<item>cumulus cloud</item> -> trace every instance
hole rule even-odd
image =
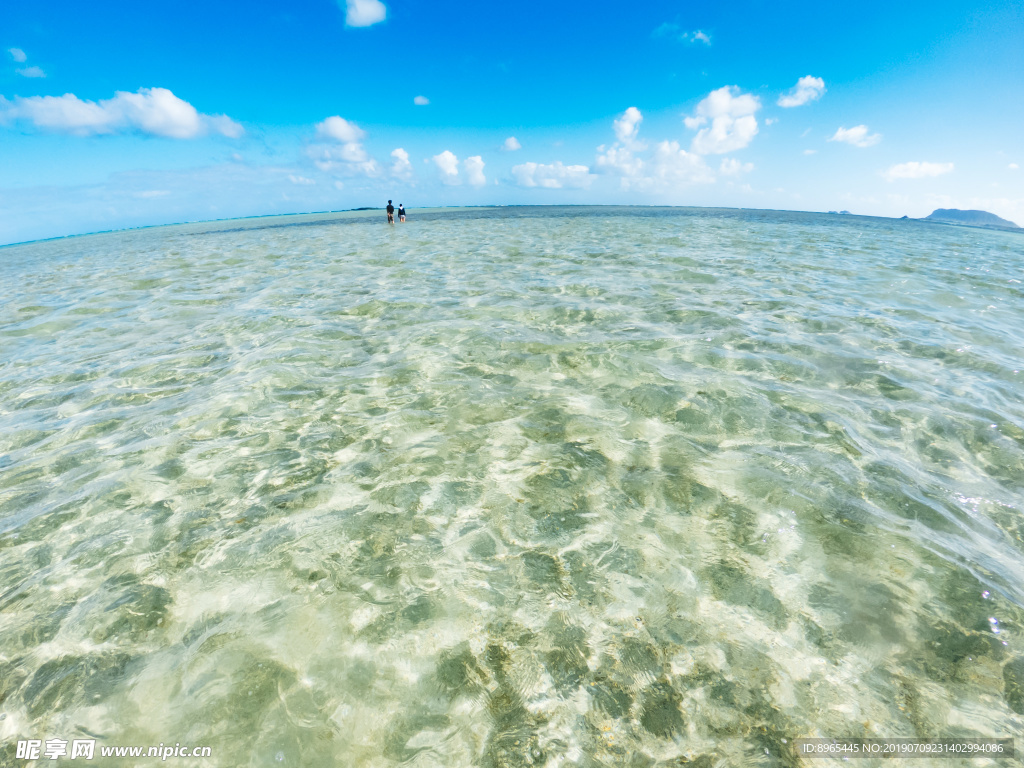
[[[663,188],[698,183],[712,183],[715,177],[701,156],[685,150],[675,141],[663,141],[656,145],[650,165],[650,179],[655,185]]]
[[[331,116],[316,125],[317,134],[320,138],[333,140],[344,143],[358,142],[366,136],[365,132],[354,123],[339,116]]]
[[[17,74],[29,78],[45,78],[46,76],[44,70],[37,66],[29,66],[31,67],[20,68],[16,70]]]
[[[485,164],[480,155],[466,158],[462,165],[466,175],[466,179],[469,184],[473,186],[482,186],[486,184],[486,178],[483,172]]]
[[[232,138],[240,136],[244,130],[238,123],[223,115],[214,116],[201,114],[190,104],[174,95],[170,90],[162,88],[142,88],[137,93],[117,92],[113,98],[96,102],[79,99],[71,93],[60,96],[17,97],[12,101],[0,100],[0,120],[27,122],[40,129],[83,136],[88,135],[135,131],[168,138],[191,139],[213,131]]]
[[[628,180],[642,177],[645,166],[644,160],[635,155],[631,149],[615,145],[606,149],[603,145],[597,148],[599,153],[596,160],[596,166],[599,171],[616,173],[623,177],[623,187],[629,187]]]
[[[426,97],[422,95],[417,95],[419,96],[414,97],[413,101],[415,105],[421,106],[430,105],[430,100]]]
[[[613,126],[618,141],[628,146],[635,142],[638,134],[640,124],[643,119],[642,113],[635,107],[631,106],[618,118],[614,121]]]
[[[834,141],[847,143],[855,146],[864,148],[878,144],[882,140],[882,135],[877,133],[873,134],[869,134],[869,128],[865,125],[859,125],[849,129],[842,127],[838,128],[836,132],[828,141]]]
[[[692,130],[699,129],[691,144],[691,151],[701,154],[721,154],[747,147],[758,132],[758,125],[754,115],[761,105],[758,98],[750,94],[742,94],[736,86],[725,86],[712,92],[699,103],[693,116],[687,116],[684,120],[685,125]]]
[[[348,163],[364,163],[368,161],[369,156],[363,146],[359,143],[352,142],[342,145],[336,156]]]
[[[402,148],[396,148],[389,154],[393,160],[391,168],[391,173],[393,177],[404,179],[411,177],[413,171],[408,152]]]
[[[306,151],[307,155],[318,169],[324,172],[352,176],[362,176],[373,177],[379,175],[379,168],[374,158],[370,157],[362,145],[357,142],[349,142],[339,146],[317,145],[310,146]]]
[[[777,102],[780,107],[790,108],[804,105],[821,97],[826,91],[824,79],[808,75],[800,78],[795,86],[786,94],[780,96]]]
[[[932,177],[936,177],[953,171],[954,167],[953,163],[918,162],[914,161],[894,165],[887,169],[883,174],[887,181],[891,181],[906,179],[916,179]]]
[[[376,162],[366,151],[361,142],[366,135],[365,131],[356,124],[339,116],[330,116],[315,126],[317,137],[322,140],[335,143],[313,145],[307,148],[306,152],[320,171],[351,176],[376,176],[380,172]]]
[[[701,30],[687,31],[682,31],[680,25],[670,22],[666,22],[657,27],[652,34],[653,37],[665,37],[687,43],[700,43],[706,45],[711,45],[711,40],[710,35]]]
[[[677,141],[663,141],[656,145],[652,153],[641,156],[647,148],[646,144],[638,140],[639,126],[643,118],[639,110],[631,107],[613,123],[613,128],[619,141],[607,148],[603,145],[597,148],[596,169],[601,172],[618,175],[623,189],[653,189],[668,190],[685,184],[714,182],[714,175],[700,156],[682,149]]]
[[[9,54],[13,60],[18,63],[22,63],[27,60],[27,56],[22,49],[12,47],[7,50]]]
[[[515,151],[521,149],[521,145],[519,141],[513,136],[509,136],[505,141],[502,147],[503,151]]]
[[[642,113],[635,107],[630,107],[613,122],[613,130],[618,140],[610,147],[606,149],[604,145],[599,146],[596,162],[597,169],[602,172],[611,172],[621,176],[623,188],[628,188],[633,180],[643,176],[645,165],[644,161],[633,153],[646,149],[646,144],[638,140],[639,128],[643,120]]]
[[[743,163],[735,158],[723,158],[719,170],[724,175],[737,175],[752,171],[754,167],[752,163]]]
[[[442,183],[449,185],[456,185],[461,183],[458,167],[459,162],[457,156],[448,149],[439,154],[432,157],[433,161],[440,171]]]
[[[300,185],[315,185],[316,183],[314,180],[300,175],[289,174],[288,178],[293,184]]]
[[[367,27],[385,20],[387,15],[387,7],[379,0],[345,0],[346,14],[346,25],[350,27]]]
[[[570,188],[585,188],[589,186],[594,177],[587,166],[581,165],[564,165],[560,160],[552,164],[541,164],[529,162],[512,167],[512,173],[519,185],[525,187],[540,187],[553,189]]]
[[[317,136],[322,140],[335,142],[340,145],[312,145],[307,150],[307,154],[321,171],[346,175],[376,176],[379,172],[379,168],[375,160],[369,156],[360,141],[366,136],[366,132],[353,122],[338,116],[331,116],[316,125]]]

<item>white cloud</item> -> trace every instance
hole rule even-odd
[[[379,0],[346,0],[346,25],[350,27],[367,27],[385,20],[387,15],[387,7]]]
[[[879,143],[882,139],[882,135],[877,133],[873,134],[869,134],[869,128],[865,125],[859,125],[849,129],[841,126],[836,132],[828,141],[833,141],[844,142],[859,147],[869,147]]]
[[[683,184],[710,183],[714,181],[714,176],[701,156],[682,149],[677,141],[663,141],[656,145],[651,162],[651,180],[661,187],[676,187]]]
[[[505,141],[502,147],[503,151],[515,151],[521,149],[521,145],[519,141],[513,136],[509,136]]]
[[[777,122],[778,122],[778,118],[766,118],[764,122],[766,126],[768,126],[772,125]]]
[[[438,168],[441,174],[442,183],[449,185],[456,185],[461,183],[459,176],[457,155],[448,150],[446,150],[432,158],[435,164]]]
[[[389,155],[394,159],[391,168],[391,173],[394,177],[406,179],[412,176],[413,171],[408,152],[402,148],[396,148]]]
[[[337,116],[331,116],[316,125],[317,133],[320,138],[331,139],[345,143],[358,142],[366,136],[365,132],[354,123]]]
[[[824,79],[808,75],[800,78],[797,83],[789,93],[781,95],[776,103],[780,106],[786,108],[801,106],[820,98],[826,91]]]
[[[354,123],[339,116],[331,116],[316,125],[317,136],[321,139],[337,142],[342,146],[324,145],[313,145],[307,149],[307,154],[321,171],[349,175],[359,175],[371,177],[378,175],[379,169],[375,160],[369,156],[360,141],[366,136],[366,132]]]
[[[137,126],[145,132],[176,138],[190,138],[203,132],[199,113],[192,105],[177,97],[169,89],[155,88],[147,91],[143,90],[133,94],[128,93],[116,94],[115,99],[121,101],[120,107],[128,122]]]
[[[214,132],[229,138],[239,138],[244,134],[244,130],[243,126],[225,115],[213,115],[211,116],[204,116],[204,120],[209,128]]]
[[[379,175],[379,168],[376,160],[369,156],[362,144],[355,142],[349,142],[339,146],[325,145],[313,145],[307,148],[306,153],[314,163],[318,169],[324,172],[352,176],[360,176],[373,177]]]
[[[1020,166],[1016,163],[1011,163],[1008,165],[1008,169],[1013,170],[1018,170]]]
[[[807,149],[803,150],[803,155],[812,155],[817,153],[817,150],[813,149]]]
[[[721,154],[744,148],[750,143],[759,130],[754,115],[761,105],[758,98],[750,94],[742,94],[736,86],[725,86],[712,92],[698,104],[693,117],[685,117],[684,122],[689,129],[700,129],[691,144],[691,151],[701,154]]]
[[[421,106],[430,105],[430,100],[426,97],[422,95],[417,95],[419,96],[414,97],[413,101],[415,105]]]
[[[887,169],[883,174],[887,181],[891,181],[903,179],[915,179],[939,176],[953,171],[954,163],[938,163],[913,161],[894,165]]]
[[[29,66],[31,67],[20,68],[16,70],[17,74],[29,78],[45,78],[46,76],[44,70],[37,66]]]
[[[668,190],[685,184],[714,182],[714,175],[700,156],[680,148],[678,142],[661,141],[646,159],[637,155],[647,150],[647,144],[638,140],[638,131],[643,115],[635,108],[629,108],[613,125],[616,135],[624,144],[617,142],[607,149],[604,145],[597,147],[596,167],[600,171],[619,175],[622,189],[636,188]]]
[[[754,167],[752,163],[744,163],[734,158],[723,158],[719,169],[722,174],[727,175],[737,175],[752,171]]]
[[[597,169],[604,172],[612,172],[621,175],[623,188],[629,188],[630,180],[642,177],[645,165],[642,159],[635,156],[634,152],[646,150],[646,144],[637,140],[640,125],[643,120],[642,112],[635,107],[629,107],[613,123],[613,129],[618,141],[606,150],[604,145],[597,147],[599,154],[596,160]]]
[[[293,184],[300,185],[314,185],[316,184],[315,180],[299,175],[289,174],[288,178]]]
[[[481,156],[472,156],[463,161],[463,168],[466,173],[467,182],[473,186],[482,186],[486,184],[486,178],[483,172],[485,164]]]
[[[623,187],[630,186],[627,180],[642,177],[645,166],[644,160],[635,156],[629,148],[614,145],[606,150],[603,145],[597,148],[599,153],[596,160],[598,170],[617,173],[623,177]]]
[[[617,139],[625,145],[629,146],[634,142],[638,134],[639,126],[643,119],[642,113],[635,107],[631,106],[618,118],[614,121],[613,126]]]
[[[17,97],[11,103],[5,99],[0,102],[0,116],[5,120],[24,120],[44,129],[86,135],[93,133],[114,133],[122,121],[121,111],[111,104],[84,101],[71,94],[66,94],[61,97],[35,97],[23,98]]]
[[[22,49],[12,47],[7,50],[9,54],[13,60],[18,63],[22,63],[27,60],[27,56]]]
[[[667,22],[657,27],[651,35],[655,37],[666,37],[688,43],[702,43],[706,45],[711,45],[711,39],[709,35],[701,30],[696,30],[688,32],[684,32],[678,24]]]
[[[336,156],[347,163],[365,163],[370,158],[361,143],[351,142],[342,145]]]
[[[594,177],[587,166],[579,165],[565,166],[560,160],[552,164],[541,164],[529,162],[512,167],[512,173],[519,185],[525,187],[539,187],[555,189],[568,188],[584,188],[589,186]]]
[[[79,135],[106,134],[134,130],[158,136],[181,139],[195,138],[211,131],[235,138],[243,132],[242,126],[225,116],[201,115],[192,105],[163,88],[142,88],[137,93],[117,92],[113,98],[96,102],[83,100],[73,95],[16,98],[11,102],[0,100],[0,120],[17,120],[26,121],[41,129]]]

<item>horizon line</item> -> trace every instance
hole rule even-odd
[[[854,213],[847,211],[818,211],[794,209],[759,208],[719,206],[630,204],[593,204],[565,203],[561,204],[498,204],[451,206],[423,206],[406,210],[437,210],[510,208],[654,208],[741,211],[755,211],[847,216],[895,221],[910,221],[1002,231],[1015,231],[1008,228],[933,220],[905,216],[897,217]],[[231,217],[181,221],[75,233],[31,240],[0,244],[0,248],[6,248],[83,237],[187,225],[250,220],[280,217],[318,215],[376,211],[384,211],[385,207],[372,206],[333,210],[259,214]]]

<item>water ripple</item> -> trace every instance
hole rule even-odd
[[[96,733],[104,744],[211,744],[214,765],[514,765],[793,764],[792,739],[803,736],[1004,737],[1024,727],[1024,516],[1024,381],[1019,331],[1024,325],[1021,238],[1012,234],[858,217],[697,209],[516,208],[413,212],[407,224],[389,228],[367,213],[278,217],[107,234],[3,248],[0,281],[0,706],[4,756],[18,739]]]

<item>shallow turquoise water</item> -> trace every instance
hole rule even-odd
[[[102,744],[210,744],[214,758],[176,765],[557,766],[792,765],[794,737],[1002,737],[1024,733],[1024,343],[1024,238],[1008,233],[858,217],[687,209],[547,208],[416,212],[396,228],[361,214],[266,218],[88,236],[0,249],[0,758],[12,759],[16,739],[96,736]]]

